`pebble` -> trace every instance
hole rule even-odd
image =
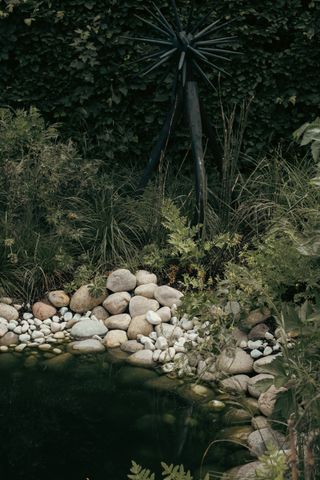
[[[47,343],[42,343],[44,344],[40,344],[38,348],[42,351],[47,351],[51,350],[51,345]]]
[[[175,367],[173,362],[169,362],[165,364],[162,367],[163,372],[168,373],[169,373],[173,371]]]
[[[61,329],[61,324],[60,324],[56,322],[52,322],[51,327],[52,334],[53,333],[55,333],[60,331]]]
[[[144,343],[144,348],[149,350],[153,350],[151,351],[155,350],[155,346],[150,338]]]
[[[269,340],[273,340],[274,339],[274,335],[269,332],[266,332],[265,335],[265,339]]]
[[[7,352],[9,349],[9,347],[7,346],[4,345],[0,346],[0,351],[3,352]]]
[[[66,322],[73,319],[74,318],[75,321],[76,319],[76,315],[78,315],[77,320],[80,320],[81,316],[80,314],[77,314],[73,317],[73,316],[72,312],[68,311],[65,313],[64,313],[63,317]]]
[[[149,335],[149,336],[152,340],[156,341],[158,337],[157,333],[154,331],[152,331]]]
[[[161,317],[155,312],[151,310],[149,310],[146,314],[146,319],[150,324],[154,325],[158,325],[163,322],[162,321]]]
[[[59,313],[60,311],[61,315],[66,315],[64,314],[68,312],[68,308],[67,307],[63,307],[59,309]]]
[[[44,325],[50,326],[52,322],[52,320],[50,319],[45,319],[43,322]]]
[[[269,346],[266,346],[263,352],[263,355],[266,356],[272,354],[273,350],[273,348]]]
[[[23,319],[28,320],[33,318],[33,314],[28,312],[25,312],[23,315]]]
[[[22,332],[22,327],[20,326],[18,326],[13,329],[14,333],[18,334],[19,336]],[[9,330],[10,328],[9,329],[10,323],[8,326]]]
[[[279,351],[280,349],[281,348],[279,343],[276,343],[272,348],[273,351]]]
[[[157,350],[154,350],[153,355],[153,361],[158,362],[159,360],[160,354],[163,352],[159,349],[155,349]]]
[[[62,353],[62,350],[58,348],[54,348],[53,350],[53,354],[54,353],[58,355]]]
[[[30,341],[31,337],[29,334],[24,333],[24,334],[19,335],[19,341],[23,343],[26,342]]]
[[[160,350],[164,350],[168,348],[168,342],[166,338],[162,336],[158,337],[155,344],[155,348]]]
[[[31,336],[32,336],[33,339],[42,338],[44,337],[44,335],[43,331],[37,331],[39,330],[35,331],[34,331]]]
[[[64,339],[65,337],[65,336],[64,332],[56,332],[56,334],[55,332],[53,336],[54,338],[55,339]]]
[[[256,359],[260,358],[263,354],[260,350],[254,349],[250,352],[250,356],[255,359]]]
[[[254,340],[256,341],[249,340],[247,345],[249,349],[253,350],[262,347],[263,343],[263,341],[261,340]]]
[[[60,317],[56,315],[55,314],[52,318],[52,322],[56,322],[59,323],[60,319]]]

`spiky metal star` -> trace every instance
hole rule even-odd
[[[204,64],[224,75],[229,75],[226,71],[211,60],[231,61],[226,55],[239,53],[224,47],[237,38],[233,36],[212,36],[235,20],[223,21],[218,19],[206,26],[212,12],[205,16],[193,26],[193,18],[194,8],[192,4],[188,20],[185,27],[179,14],[175,0],[171,0],[175,20],[172,25],[157,6],[153,3],[154,11],[145,8],[154,21],[147,20],[137,15],[136,16],[159,34],[159,38],[139,37],[126,37],[133,40],[140,41],[155,46],[156,50],[145,54],[139,61],[153,62],[140,75],[145,76],[168,61],[174,74],[172,106],[161,131],[157,142],[150,155],[149,163],[146,169],[140,184],[139,191],[143,190],[146,186],[154,169],[158,164],[165,150],[170,135],[176,124],[185,105],[192,141],[192,149],[195,162],[198,221],[203,223],[205,202],[206,180],[202,139],[202,124],[209,139],[215,153],[217,153],[217,144],[213,129],[209,123],[204,108],[199,99],[196,77],[200,77],[210,86],[214,87],[211,81],[203,69]]]

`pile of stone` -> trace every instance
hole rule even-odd
[[[59,354],[64,344],[68,342],[68,350],[72,353],[95,353],[118,347],[129,354],[128,362],[134,365],[151,367],[161,363],[165,372],[175,370],[175,364],[179,359],[184,371],[189,368],[189,372],[195,372],[199,362],[191,362],[193,366],[189,366],[186,354],[187,346],[194,347],[204,339],[199,335],[200,323],[183,316],[179,320],[176,313],[183,294],[178,290],[166,285],[158,286],[156,274],[141,270],[134,274],[126,269],[118,269],[110,274],[107,279],[105,292],[96,298],[91,292],[92,285],[83,285],[70,297],[62,290],[48,292],[46,298],[33,304],[29,309],[12,303],[10,298],[0,298],[0,352],[6,352],[10,349],[20,352],[27,348],[34,348]]]

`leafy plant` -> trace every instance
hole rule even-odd
[[[259,456],[259,461],[263,464],[256,469],[256,478],[263,480],[285,480],[286,476],[285,475],[288,469],[286,454],[280,450],[271,445],[272,446],[267,446],[267,452],[260,457]]]
[[[299,141],[300,145],[303,146],[311,144],[311,150],[314,161],[317,162],[320,160],[320,116],[312,122],[307,122],[300,127],[299,129],[294,132],[293,136],[296,141]]]
[[[162,461],[161,464],[163,470],[162,475],[164,480],[194,480],[189,470],[185,470],[184,465],[168,465]],[[149,469],[144,469],[133,461],[132,462],[132,466],[130,472],[132,473],[127,476],[131,480],[155,480],[155,475],[148,470]],[[209,480],[209,474],[207,474],[203,480]]]

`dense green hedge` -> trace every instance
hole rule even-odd
[[[0,6],[0,103],[11,107],[36,105],[48,120],[63,123],[66,134],[104,148],[105,155],[118,162],[139,159],[144,161],[168,104],[168,85],[157,86],[151,80],[160,77],[156,74],[145,81],[136,75],[140,67],[130,65],[140,47],[120,36],[134,33],[146,34],[145,27],[133,14],[143,14],[143,5],[152,5],[150,0],[57,0],[53,1],[21,0],[1,0]],[[247,151],[262,149],[270,142],[290,137],[293,130],[303,122],[319,114],[320,94],[320,51],[319,32],[320,2],[303,0],[239,0],[235,1],[217,0],[198,1],[197,16],[213,8],[220,17],[238,17],[238,22],[230,26],[230,32],[236,32],[239,38],[239,49],[244,53],[227,66],[232,76],[221,80],[221,95],[224,106],[238,101],[255,92],[246,139]],[[219,124],[220,111],[218,94],[204,86],[203,93],[210,108],[212,121]],[[168,2],[158,0],[157,4],[169,14]],[[190,4],[190,0],[176,2],[184,8]]]

